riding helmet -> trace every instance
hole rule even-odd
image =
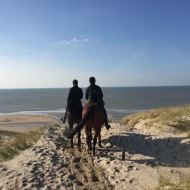
[[[78,83],[78,82],[75,78],[73,81],[73,85],[77,85]]]
[[[94,77],[90,77],[89,80],[89,82],[95,84],[96,80]]]

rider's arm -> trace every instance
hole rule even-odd
[[[88,101],[89,95],[89,88],[87,88],[86,91],[85,97]]]
[[[80,99],[84,98],[83,97],[83,92],[81,88],[81,92]]]
[[[67,105],[70,101],[71,97],[71,88],[70,88],[67,100]]]
[[[101,88],[99,86],[99,97],[102,98],[103,98],[103,93]]]

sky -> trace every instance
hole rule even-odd
[[[190,0],[0,0],[0,89],[15,88],[60,88],[71,87],[73,79],[78,79],[80,87],[85,87],[89,85],[89,77],[94,76],[97,84],[103,87],[146,86],[171,86],[190,85]]]

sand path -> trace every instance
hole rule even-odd
[[[38,142],[34,147],[24,151],[18,156],[14,159],[10,161],[3,163],[0,167],[0,189],[43,189],[87,189],[113,189],[109,183],[105,178],[101,169],[94,165],[93,158],[89,155],[84,154],[84,149],[79,150],[77,149],[71,150],[67,148],[66,149],[67,143],[64,138],[60,135],[64,128],[51,128]]]

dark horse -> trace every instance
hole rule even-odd
[[[80,131],[83,127],[84,125],[85,129],[86,139],[87,146],[87,150],[89,151],[93,150],[93,154],[95,154],[95,149],[97,141],[97,138],[99,138],[99,146],[101,146],[101,126],[104,124],[105,120],[105,116],[104,112],[103,107],[97,104],[87,103],[84,107],[82,113],[82,122],[66,137],[72,139],[75,134]],[[94,135],[92,138],[92,127],[94,130]],[[93,147],[92,144],[92,139],[93,141]]]
[[[67,116],[67,120],[69,125],[69,129],[72,130],[74,125],[74,124],[78,124],[81,121],[82,117],[82,106],[80,104],[76,104],[74,105],[72,104],[68,106]],[[81,145],[81,140],[80,138],[81,134],[81,130],[79,130],[78,133],[78,145],[79,149]],[[72,149],[73,147],[73,137],[71,137],[70,140],[70,145]]]

